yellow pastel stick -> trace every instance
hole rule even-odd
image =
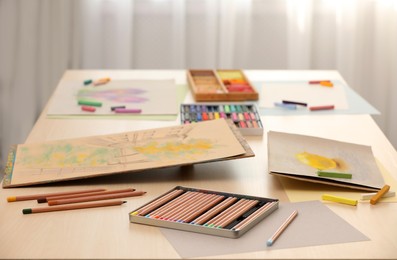
[[[357,204],[357,200],[346,198],[335,196],[327,194],[323,194],[322,197],[323,200],[336,202],[339,203],[346,204],[354,206],[358,205]]]
[[[370,200],[370,202],[373,206],[374,205],[378,202],[381,197],[389,191],[390,187],[389,185],[384,185],[382,189],[377,192]]]

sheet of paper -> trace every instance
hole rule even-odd
[[[113,119],[144,120],[167,121],[175,121],[179,114],[160,115],[136,114],[125,114],[127,115],[120,114],[114,115],[116,114],[102,115],[98,116],[98,115],[90,113],[90,114],[79,115],[57,114],[47,114],[47,118],[56,119],[77,119],[83,116],[85,120],[86,119]],[[188,86],[184,84],[176,84],[177,92],[177,106],[179,107],[184,100],[188,91]]]
[[[300,247],[313,246],[363,241],[367,241],[370,239],[363,234],[333,212],[319,201],[309,201],[298,203],[281,203],[278,209],[255,226],[241,237],[236,239],[226,238],[189,232],[162,228],[161,231],[182,258],[208,257],[212,256],[234,254],[259,251],[284,249]],[[267,247],[266,242],[284,221],[295,209],[298,210],[298,215],[294,220],[280,236],[271,247]]]
[[[296,176],[305,178],[309,181],[323,181],[332,184],[360,185],[373,188],[382,188],[385,183],[374,158],[371,147],[367,146],[310,136],[270,131],[268,134],[268,171],[275,174],[287,174],[292,177]],[[316,174],[318,170],[333,172],[352,173],[352,179],[325,177],[320,177]]]
[[[55,93],[49,106],[47,114],[52,116],[57,115],[80,115],[97,116],[101,115],[110,116],[125,116],[125,114],[118,114],[110,110],[112,106],[124,106],[128,109],[141,109],[141,115],[174,115],[178,114],[177,89],[174,80],[113,80],[103,85],[96,86],[92,85],[84,86],[83,82],[77,81],[61,81]],[[90,112],[82,111],[81,106],[77,104],[79,99],[101,102],[102,106],[96,108],[96,112]]]
[[[101,175],[173,166],[220,160],[229,157],[245,154],[245,150],[225,120],[211,120],[200,123],[139,131],[108,135],[88,137],[18,145],[12,172],[11,185],[17,185],[47,182],[97,176]]]
[[[286,100],[307,103],[308,107],[311,106],[334,105],[336,109],[348,109],[349,107],[343,85],[339,82],[334,82],[334,87],[325,87],[318,84],[308,84],[308,82],[296,81],[282,81],[278,82],[267,82],[263,83],[260,97],[259,106],[266,108],[272,108],[285,110],[282,108],[275,107],[274,102],[282,102],[282,100]],[[307,110],[307,107],[300,107],[299,109]]]
[[[279,177],[279,181],[280,181],[288,197],[289,201],[294,202],[299,202],[313,200],[319,200],[323,194],[331,194],[331,195],[349,198],[357,200],[361,203],[369,203],[369,200],[361,200],[361,194],[368,192],[363,191],[359,191],[347,188],[337,187],[318,183],[314,183],[297,180],[292,179],[283,177]],[[377,159],[377,164],[384,179],[386,183],[392,187],[393,192],[397,186],[397,182]],[[378,203],[389,202],[397,202],[397,197],[382,198]]]

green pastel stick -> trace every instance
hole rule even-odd
[[[352,179],[352,174],[350,173],[335,172],[323,171],[317,171],[318,176],[324,177],[337,178]]]
[[[78,100],[78,105],[86,105],[91,106],[100,107],[102,106],[102,102],[95,101],[83,100]]]

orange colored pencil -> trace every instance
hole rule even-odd
[[[221,220],[230,212],[234,210],[247,202],[247,200],[245,199],[240,199],[234,204],[227,208],[218,215],[211,219],[206,223],[206,226],[214,226]]]
[[[202,201],[189,210],[177,220],[184,222],[189,222],[199,215],[201,213],[199,212],[204,212],[205,210],[210,208],[224,198],[224,197],[219,195],[213,194],[210,195],[205,197],[204,197]]]
[[[165,214],[171,210],[177,207],[182,203],[188,199],[196,193],[194,192],[188,191],[175,199],[164,205],[158,209],[151,213],[150,212],[150,217],[157,218]]]
[[[19,196],[12,196],[7,198],[7,201],[10,202],[20,201],[33,200],[42,199],[46,197],[52,196],[65,195],[76,194],[80,194],[94,192],[104,191],[107,189],[93,189],[89,190],[82,190],[74,191],[62,192],[48,193],[38,194]]]
[[[216,206],[194,220],[193,219],[192,224],[196,224],[200,225],[205,223],[210,219],[223,210],[228,207],[236,201],[238,199],[235,197],[229,197]]]
[[[208,202],[208,204],[198,210],[187,216],[186,217],[186,218],[182,220],[185,222],[190,222],[199,216],[204,212],[208,210],[217,204],[222,200],[224,199],[224,196],[217,196],[219,197],[214,197],[214,200]]]
[[[51,200],[56,200],[67,199],[84,197],[91,196],[103,195],[110,194],[120,193],[127,192],[132,192],[136,190],[132,188],[126,188],[128,189],[124,189],[107,191],[94,192],[90,193],[76,194],[69,195],[55,196],[46,197],[45,199],[41,199],[37,200],[39,204],[40,203],[44,203],[47,202]]]
[[[154,201],[145,206],[140,209],[138,209],[137,214],[143,216],[141,215],[145,215],[158,208],[164,204],[167,203],[185,191],[182,190],[175,190]]]
[[[102,200],[121,198],[129,197],[140,196],[146,193],[147,192],[139,191],[136,191],[132,192],[128,192],[112,194],[102,195],[87,196],[87,197],[76,198],[68,199],[48,201],[48,205],[50,206],[67,204],[84,202]]]
[[[160,216],[160,218],[165,219],[170,219],[175,216],[181,212],[189,205],[195,201],[198,197],[202,196],[202,193],[195,192],[189,198],[179,205],[171,210],[166,212]]]
[[[257,210],[251,214],[249,216],[232,228],[234,230],[240,230],[242,229],[257,218],[259,216],[263,213],[270,209],[271,207],[275,202],[269,202],[271,203],[267,203]]]
[[[196,208],[201,204],[203,200],[207,200],[207,198],[209,194],[201,193],[200,193],[190,201],[183,207],[178,211],[169,217],[169,220],[174,221],[179,220],[190,211]]]
[[[223,228],[231,223],[239,217],[248,211],[256,205],[256,204],[260,202],[257,200],[252,200],[242,206],[233,212],[232,212],[223,220],[219,223],[218,223],[217,227]]]
[[[28,208],[22,210],[22,213],[25,214],[40,213],[57,211],[61,211],[79,209],[91,208],[100,207],[113,206],[120,205],[124,203],[126,203],[126,201],[102,201],[104,202],[85,203],[79,204],[65,205],[49,207]]]

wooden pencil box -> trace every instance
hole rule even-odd
[[[230,193],[178,186],[173,189],[165,193],[137,209],[129,213],[130,222],[174,229],[231,238],[238,238],[278,208],[278,200]]]
[[[193,96],[196,101],[253,101],[258,100],[259,96],[258,92],[256,90],[246,77],[242,70],[187,70],[187,79]]]

